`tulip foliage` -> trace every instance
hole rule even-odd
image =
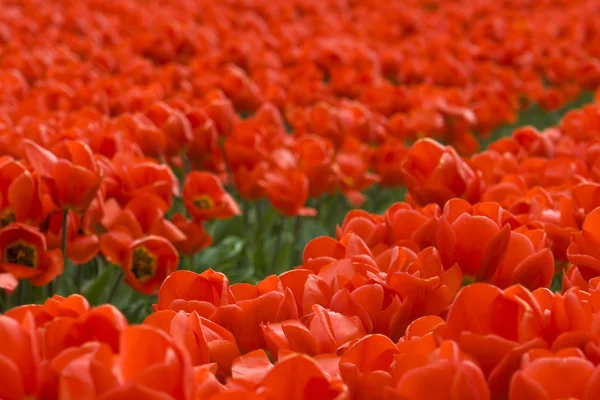
[[[398,400],[443,399],[539,400],[600,399],[600,17],[597,0],[494,1],[204,0],[86,0],[78,1],[0,0],[0,400],[138,399],[175,400],[277,399]]]

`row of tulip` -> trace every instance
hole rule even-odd
[[[287,217],[307,217],[325,209],[322,226],[333,227],[339,192],[355,207],[365,203],[367,191],[379,198],[377,188],[414,186],[408,153],[434,151],[430,143],[409,148],[404,141],[426,136],[445,140],[464,156],[475,151],[478,143],[473,134],[485,138],[496,126],[513,121],[517,112],[533,102],[555,109],[586,89],[595,87],[600,77],[595,1],[506,6],[487,1],[466,7],[415,3],[378,5],[303,0],[266,5],[261,2],[189,2],[156,2],[157,14],[131,0],[112,4],[97,0],[74,5],[67,1],[47,4],[31,0],[7,4],[0,20],[1,39],[0,76],[3,94],[0,104],[0,225],[18,224],[3,232],[6,241],[23,234],[35,245],[14,252],[21,262],[2,268],[1,286],[11,294],[20,279],[23,290],[6,300],[12,305],[41,299],[29,285],[49,287],[46,294],[82,292],[98,280],[107,262],[123,267],[125,282],[141,293],[154,294],[166,276],[201,251],[211,245],[219,224],[207,224],[214,220],[247,218],[234,244],[251,257],[228,272],[237,279],[261,278],[290,264],[281,247],[295,247],[291,262],[298,263],[303,240],[315,230],[299,228],[307,218],[296,219],[291,236],[274,235],[269,254],[258,257],[263,231],[281,232],[284,223],[279,216],[267,227],[265,214],[273,209]],[[145,255],[134,250],[148,246],[162,255],[159,271],[144,265]],[[321,31],[334,13],[342,23],[328,35],[313,35],[311,31]],[[438,194],[411,190],[419,202],[440,201]],[[392,191],[377,208],[381,211],[399,197]],[[369,45],[351,21],[363,22]],[[253,242],[248,225],[258,227],[257,244]],[[469,188],[471,202],[480,195],[475,186]],[[553,20],[553,30],[536,22]],[[448,40],[463,32],[464,41]],[[142,26],[156,26],[151,33]]]
[[[467,160],[451,149],[426,138],[412,145],[403,166],[409,191],[407,202],[394,204],[382,216],[357,209],[348,213],[334,238],[324,236],[313,239],[304,250],[302,264],[282,274],[269,276],[256,284],[230,283],[226,276],[210,269],[200,274],[183,270],[171,273],[161,285],[153,312],[139,325],[128,325],[126,318],[112,305],[91,306],[81,295],[53,296],[43,304],[15,307],[0,317],[0,367],[0,397],[9,400],[32,396],[47,399],[143,399],[277,399],[281,398],[358,399],[550,399],[573,398],[591,400],[600,396],[600,334],[595,323],[600,313],[600,253],[600,199],[598,126],[585,123],[600,113],[600,102],[570,112],[557,127],[541,132],[523,127]],[[157,247],[150,247],[158,236],[150,236],[132,254],[138,265],[134,278],[145,282],[143,273],[166,263]],[[27,236],[13,237],[2,253],[11,257],[27,257]],[[3,230],[15,235],[22,225],[10,225]]]
[[[0,279],[0,399],[278,399],[282,398],[357,399],[594,399],[600,397],[599,300],[600,252],[600,101],[570,111],[552,128],[521,127],[498,139],[491,133],[534,104],[553,111],[600,86],[600,16],[596,0],[526,2],[481,0],[475,2],[270,0],[86,1],[0,1]],[[377,211],[347,210],[345,202]]]

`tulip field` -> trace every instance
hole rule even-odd
[[[600,0],[0,0],[0,400],[519,400],[600,399]]]

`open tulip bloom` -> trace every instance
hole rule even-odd
[[[600,400],[600,16],[598,0],[494,1],[154,0],[0,1],[0,400],[432,400]]]

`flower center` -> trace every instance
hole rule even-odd
[[[472,284],[476,282],[476,278],[472,276],[465,274],[463,277],[463,279],[461,285],[463,286],[467,286]]]
[[[16,264],[32,268],[37,268],[37,250],[34,246],[28,245],[20,241],[16,241],[5,248],[5,252],[4,256],[7,263]]]
[[[11,208],[8,208],[1,212],[0,213],[0,227],[4,227],[12,223],[16,222],[16,218],[14,213]]]
[[[152,255],[148,251],[145,247],[141,246],[136,248],[133,253],[132,272],[138,281],[144,282],[154,276],[156,271],[156,258]]]
[[[210,197],[211,196],[205,195],[201,195],[203,196],[196,197],[193,201],[194,206],[200,209],[209,209],[214,207],[214,203]]]

